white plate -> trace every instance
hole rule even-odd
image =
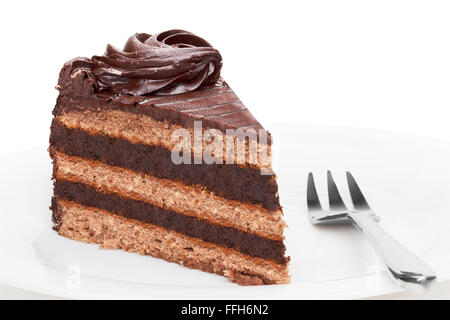
[[[331,169],[343,193],[344,200],[349,200],[345,182],[345,171],[350,170],[356,178],[371,205],[382,218],[381,225],[407,247],[424,259],[435,269],[441,281],[450,279],[450,169],[450,143],[425,138],[370,130],[311,126],[272,126],[271,130],[276,142],[274,146],[275,164],[279,178],[281,200],[289,227],[286,234],[292,283],[288,285],[257,287],[239,287],[222,277],[186,268],[151,257],[114,250],[98,250],[97,246],[69,240],[59,236],[51,228],[49,205],[51,194],[51,165],[45,146],[2,157],[0,165],[0,215],[0,282],[21,288],[52,295],[75,298],[245,299],[358,298],[395,292],[400,290],[392,284],[374,252],[361,235],[351,227],[314,227],[309,224],[305,210],[305,190],[307,171],[314,171],[319,194],[326,201],[326,169]]]

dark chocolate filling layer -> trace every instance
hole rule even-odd
[[[245,202],[260,204],[270,210],[276,210],[280,208],[277,185],[273,175],[261,175],[259,169],[249,167],[243,168],[236,164],[173,164],[171,157],[171,151],[161,146],[151,146],[138,143],[134,144],[125,139],[98,135],[92,135],[80,129],[70,129],[62,125],[55,119],[52,124],[51,130],[50,143],[57,151],[70,155],[103,162],[109,165],[123,167],[138,172],[148,173],[156,177],[177,180],[189,185],[202,185],[212,192],[229,199]]]
[[[284,256],[285,250],[284,242],[269,239],[256,235],[243,232],[234,228],[217,225],[190,216],[186,216],[167,209],[160,208],[146,202],[123,198],[117,195],[109,193],[104,193],[84,184],[63,180],[55,180],[54,189],[54,195],[59,198],[75,202],[85,206],[94,207],[128,218],[152,224],[212,243],[234,249],[248,255],[261,258],[270,259],[278,263],[283,264],[289,260]],[[54,222],[61,222],[60,217],[54,217]],[[54,211],[57,209],[54,201],[52,206]]]

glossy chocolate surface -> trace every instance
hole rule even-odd
[[[193,91],[201,87],[215,84],[219,80],[222,63],[222,58],[219,52],[203,39],[189,32],[181,30],[171,30],[154,35],[143,33],[137,33],[131,36],[126,43],[122,51],[108,44],[104,55],[94,56],[90,59],[84,58],[77,58],[66,63],[60,76],[59,86],[61,91],[65,91],[77,72],[82,72],[86,81],[83,87],[91,87],[91,90],[79,90],[81,94],[106,91],[119,94],[139,96],[151,94],[170,95]]]
[[[61,70],[57,87],[60,93],[53,115],[59,115],[72,109],[95,108],[113,108],[145,114],[157,120],[166,120],[189,127],[196,121],[201,120],[204,128],[212,128],[224,131],[228,129],[238,129],[250,138],[259,137],[259,131],[264,129],[233,91],[220,77],[222,59],[219,52],[203,39],[185,31],[179,30],[170,30],[153,36],[146,34],[136,34],[130,37],[123,50],[118,50],[108,44],[105,56],[94,56],[90,59],[80,57],[68,61]],[[267,143],[271,143],[270,134],[264,133],[267,137]]]

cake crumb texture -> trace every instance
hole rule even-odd
[[[200,186],[188,186],[178,182],[159,178],[146,174],[138,173],[125,169],[106,165],[96,161],[85,160],[77,157],[72,157],[56,152],[54,156],[55,166],[55,175],[57,179],[72,181],[86,184],[109,193],[119,194],[123,197],[148,202],[162,208],[167,208],[182,214],[196,217],[217,224],[235,228],[245,232],[249,232],[275,240],[283,240],[284,223],[281,210],[271,211],[259,205],[245,204],[218,196],[204,189]]]
[[[174,262],[184,266],[228,277],[233,282],[243,285],[282,284],[289,282],[287,264],[280,264],[264,259],[251,257],[230,249],[218,246],[149,224],[142,223],[115,215],[95,208],[90,208],[68,201],[58,200],[56,209],[61,222],[58,233],[63,236],[80,241],[99,244],[101,248],[110,249],[120,249],[164,259],[170,262]]]
[[[193,145],[200,145],[203,153],[209,143],[202,138],[208,128],[202,128],[201,135],[194,135],[194,128],[185,128],[180,125],[173,124],[167,121],[158,121],[147,116],[123,111],[106,109],[99,107],[92,110],[74,110],[66,114],[57,117],[58,121],[65,126],[72,129],[80,129],[90,133],[125,139],[135,144],[139,143],[147,145],[154,145],[161,146],[172,151],[179,143],[178,139],[172,139],[173,134],[181,129],[189,133],[196,142],[191,145],[191,154],[194,154]],[[215,139],[222,139],[224,148],[219,155],[212,154],[218,161],[229,162],[227,161],[235,162],[239,159],[238,150],[244,150],[243,158],[246,166],[250,166],[261,168],[271,168],[271,145],[257,143],[253,146],[246,140],[241,147],[240,140],[235,137],[231,139],[233,147],[230,155],[226,149],[226,140],[223,139],[224,134],[216,129],[212,129],[207,132],[212,135],[211,141]],[[250,163],[250,148],[256,147],[259,156]]]

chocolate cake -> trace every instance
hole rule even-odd
[[[53,163],[54,193],[51,206],[54,228],[61,235],[75,240],[99,244],[102,248],[119,249],[149,255],[189,267],[226,276],[232,281],[242,285],[281,284],[289,281],[283,234],[285,226],[279,201],[276,177],[271,168],[271,138],[220,75],[222,60],[221,54],[202,38],[181,30],[171,30],[154,35],[139,33],[130,37],[122,51],[108,45],[104,55],[70,60],[62,67],[57,87],[59,94],[53,113],[49,150]]]

